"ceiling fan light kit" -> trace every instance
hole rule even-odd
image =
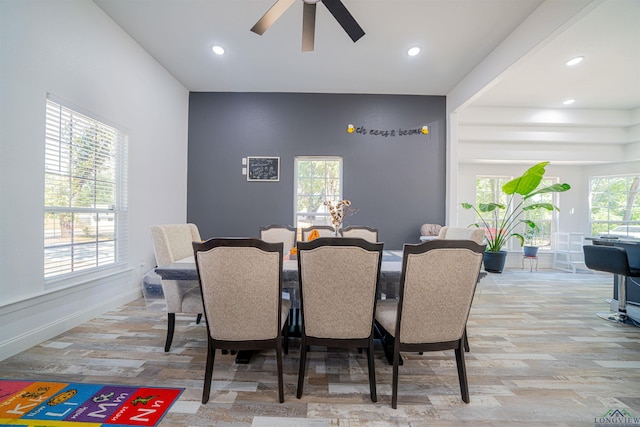
[[[341,0],[303,0],[303,6],[302,51],[314,51],[316,8],[316,4],[321,1],[353,41],[356,42],[366,33],[364,31],[343,4]],[[275,4],[269,9],[251,29],[251,31],[257,34],[261,35],[297,0],[277,0]]]

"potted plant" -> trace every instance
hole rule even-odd
[[[520,225],[524,223],[526,227],[535,227],[533,221],[521,218],[524,212],[540,209],[553,210],[560,210],[550,203],[536,203],[524,204],[528,199],[539,194],[569,191],[570,187],[568,183],[556,184],[538,189],[546,171],[545,166],[550,163],[546,161],[537,164],[528,169],[520,176],[511,180],[502,186],[502,190],[507,196],[507,203],[503,205],[499,203],[480,203],[477,207],[469,203],[462,203],[462,207],[467,210],[472,209],[481,221],[472,225],[486,228],[486,240],[487,246],[484,258],[485,271],[502,273],[506,259],[507,252],[502,250],[504,246],[512,236],[517,238],[523,246],[525,238],[519,233]],[[496,224],[495,228],[490,226],[490,224]]]
[[[524,252],[524,256],[531,257],[536,257],[540,243],[540,237],[542,233],[542,229],[534,222],[529,222],[525,224],[523,235],[524,241],[523,248]]]

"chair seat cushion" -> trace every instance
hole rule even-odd
[[[398,300],[394,299],[388,299],[386,300],[382,300],[377,302],[375,317],[378,322],[391,336],[395,336],[397,315],[398,304]]]

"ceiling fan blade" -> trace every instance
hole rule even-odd
[[[310,51],[314,51],[315,24],[316,18],[316,3],[313,4],[304,2],[303,11],[302,43],[302,52]]]
[[[251,29],[251,31],[257,34],[262,35],[296,0],[277,0],[275,4],[269,9]]]
[[[330,12],[347,33],[354,42],[360,39],[365,33],[363,30],[343,4],[341,0],[322,0],[325,5]]]

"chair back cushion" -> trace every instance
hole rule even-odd
[[[347,226],[342,231],[342,237],[350,237],[361,238],[369,242],[373,243],[378,242],[378,231],[377,229],[364,226]]]
[[[192,242],[196,241],[200,242],[201,238],[196,224],[186,223],[188,224],[169,224],[152,226],[151,230],[155,256],[157,265],[160,266],[168,265],[181,259],[193,256],[193,251]]]
[[[260,239],[270,243],[274,243],[283,242],[283,254],[289,254],[294,245],[295,247],[297,231],[295,227],[276,225],[272,225],[260,228]]]
[[[193,245],[203,298],[208,330],[211,338],[218,340],[239,341],[272,339],[278,336],[280,320],[282,256],[282,243],[266,243],[257,239],[211,239],[204,243]]]
[[[302,240],[307,241],[310,234],[311,234],[315,229],[320,237],[334,237],[334,228],[330,226],[310,226],[312,227],[303,228],[301,229],[302,235]]]
[[[321,238],[308,242],[298,242],[299,277],[304,329],[305,335],[320,338],[350,339],[369,337],[371,333],[375,306],[376,288],[379,276],[383,245],[370,243],[362,239],[348,238]]]
[[[440,229],[438,236],[439,239],[456,240],[469,240],[473,241],[478,244],[482,244],[484,239],[485,233],[485,228],[477,228],[455,227],[445,226]]]
[[[461,338],[466,324],[474,294],[483,257],[484,246],[467,241],[448,241],[436,240],[415,246],[432,246],[429,250],[411,253],[406,250],[409,245],[405,245],[405,253],[403,257],[403,270],[401,282],[400,313],[400,343],[423,343],[455,341]]]

